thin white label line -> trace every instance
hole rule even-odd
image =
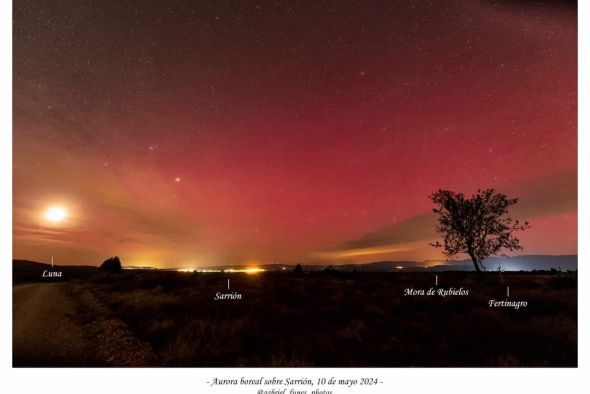
[[[507,298],[509,298],[510,294],[509,290],[509,286],[507,286]]]
[[[227,282],[227,287],[229,291],[230,288],[230,281],[228,277]]]

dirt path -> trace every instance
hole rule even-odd
[[[65,289],[68,284],[53,283],[49,284],[30,284],[13,286],[13,366],[77,366],[87,365],[93,361],[89,359],[91,345],[84,334],[82,325],[76,322],[77,308],[76,304],[66,293]]]
[[[156,358],[150,345],[144,342],[139,341],[122,321],[114,318],[95,296],[85,288],[67,283],[40,283],[36,284],[17,285],[13,287],[13,363],[14,367],[23,366],[63,367],[68,366],[103,366],[132,367],[154,365]]]

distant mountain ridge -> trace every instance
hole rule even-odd
[[[409,272],[432,271],[474,271],[473,263],[469,258],[460,260],[450,260],[440,264],[435,264],[440,260],[416,261],[381,261],[366,263],[342,264],[334,262],[315,265],[301,263],[304,269],[310,271],[319,271],[331,266],[335,270],[365,272],[391,272],[402,271]],[[570,270],[575,271],[577,269],[578,255],[520,255],[522,256],[502,257],[496,256],[488,258],[484,262],[487,271],[497,271],[499,267],[503,271],[524,271],[560,269],[564,271]],[[265,264],[258,266],[268,271],[292,270],[296,264],[279,264]],[[200,268],[204,270],[245,269],[248,265],[220,265]]]
[[[76,278],[81,278],[90,276],[98,272],[98,267],[94,266],[68,265],[54,265],[26,260],[13,260],[12,273],[13,282],[34,282],[39,281],[42,277],[43,271],[54,271],[61,272],[64,276],[55,278],[44,278],[43,280],[59,281]]]
[[[489,258],[484,261],[484,265],[487,271],[496,271],[500,268],[503,271],[520,271],[549,270],[553,269],[566,271],[569,270],[574,271],[578,269],[578,255],[522,255],[520,256],[505,257],[495,256]],[[473,271],[474,267],[471,259],[463,259],[454,261],[450,260],[442,264],[433,264],[433,261],[424,261],[420,262],[412,261],[384,261],[361,264],[357,264],[331,265],[336,269],[341,270],[370,271],[383,271],[387,272],[398,271],[412,272],[429,271]],[[304,268],[311,270],[317,269],[317,266],[305,265]]]
[[[305,271],[319,271],[331,267],[336,270],[345,271],[370,272],[393,272],[454,271],[474,271],[473,263],[468,259],[452,261],[446,261],[442,264],[437,264],[433,261],[380,261],[367,263],[349,264],[339,264],[335,262],[318,265],[302,264]],[[578,269],[578,255],[522,255],[510,257],[491,257],[485,260],[484,264],[487,271],[497,271],[500,267],[501,271],[520,271],[549,270],[553,269],[565,271],[574,271]],[[13,274],[23,274],[33,272],[37,275],[37,271],[51,268],[49,264],[23,260],[13,260]],[[94,266],[61,266],[55,265],[55,269],[66,271],[71,274],[81,275],[93,273],[98,269]],[[293,270],[296,264],[277,264],[261,264],[257,266],[267,271],[288,271]],[[220,265],[195,268],[195,270],[234,270],[252,267],[247,265]],[[152,267],[124,267],[125,269],[158,270]],[[160,270],[167,271],[179,270],[182,268],[168,268]]]

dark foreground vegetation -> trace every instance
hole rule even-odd
[[[116,275],[102,274],[80,280],[80,284],[92,292],[115,317],[125,322],[137,338],[150,344],[158,358],[157,364],[165,366],[381,366],[385,367],[402,366],[577,366],[577,273],[502,273],[477,274],[456,272],[438,274],[439,288],[469,289],[469,296],[403,296],[405,288],[426,289],[434,286],[434,273],[359,273],[321,272],[301,274],[287,273],[231,274],[134,271]],[[526,300],[527,308],[489,308],[488,300],[506,300],[506,286],[510,286],[510,301]],[[231,290],[243,294],[242,300],[213,300],[217,292],[227,293],[227,277],[231,279]]]
[[[140,270],[112,273],[99,270],[95,267],[61,267],[16,260],[13,266],[14,286],[52,286],[51,282],[62,282],[71,300],[80,305],[78,314],[70,317],[77,321],[92,347],[87,353],[101,356],[91,362],[74,364],[81,366],[274,366],[372,366],[381,367],[522,366],[577,366],[577,272],[551,271],[498,273],[437,272],[397,272],[391,273],[326,271],[306,272],[302,270],[258,273],[192,273]],[[404,296],[405,289],[428,290],[468,289],[469,294],[442,297],[438,295]],[[488,302],[492,300],[527,301],[525,308],[491,308]],[[214,299],[218,293],[241,293],[242,299]],[[63,277],[41,277],[44,270],[62,270]],[[34,365],[55,365],[54,360],[40,361]],[[60,335],[60,341],[66,344],[70,338]],[[33,323],[45,317],[33,317]],[[438,274],[438,288],[434,283]]]

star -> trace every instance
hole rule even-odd
[[[53,7],[47,1],[14,1],[14,214],[15,229],[33,229],[14,238],[15,256],[45,258],[46,250],[62,248],[75,261],[89,261],[106,251],[118,251],[126,261],[159,255],[167,264],[194,258],[191,249],[206,250],[211,262],[253,257],[303,260],[325,245],[339,245],[354,241],[352,233],[368,243],[378,229],[401,225],[404,239],[422,236],[422,215],[430,215],[429,194],[441,187],[468,194],[476,187],[498,187],[512,195],[510,185],[529,185],[531,178],[545,180],[543,189],[576,189],[574,179],[551,175],[576,169],[577,133],[577,23],[575,1],[558,12],[547,2],[522,2],[518,8],[498,2],[498,10],[448,1],[431,8],[428,0],[409,2],[364,2],[359,18],[349,18],[354,2],[283,5],[265,1],[252,8],[212,1],[195,8],[190,0],[176,0],[172,9],[155,1],[138,8],[135,2],[85,2],[84,7]],[[55,194],[72,201],[72,220],[77,215],[73,208],[93,207],[84,211],[83,221],[69,220],[68,225],[83,224],[93,231],[64,233],[58,245],[50,237],[34,252],[29,244],[38,242],[36,224],[28,222],[33,203],[44,204]],[[544,250],[557,254],[576,251],[576,211],[573,207],[568,222],[543,229],[525,244],[527,251]],[[423,260],[439,254],[426,244],[386,258]],[[525,212],[545,212],[540,200],[559,206],[564,197],[557,192],[545,199],[521,199]],[[120,247],[118,231],[129,231],[135,240]],[[93,238],[95,232],[113,233],[113,237]],[[547,235],[559,232],[563,246]]]

